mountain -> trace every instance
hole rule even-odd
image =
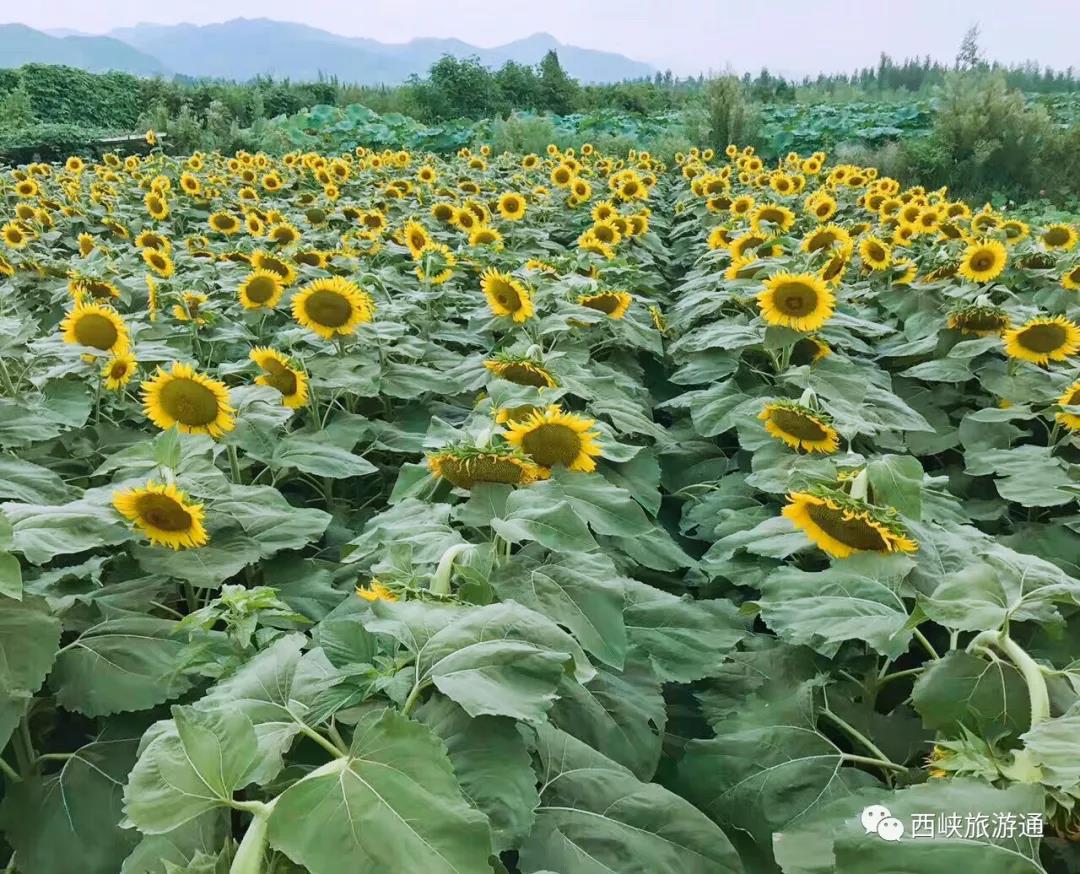
[[[121,70],[140,75],[156,75],[168,72],[159,60],[120,40],[104,36],[69,35],[65,36],[53,36],[19,24],[0,24],[0,68],[17,67],[27,63],[61,64],[95,72]]]
[[[238,18],[221,23],[200,26],[191,24],[166,25],[146,24],[116,29],[101,37],[59,29],[45,33],[17,24],[0,25],[0,69],[32,62],[63,64],[94,71],[115,69],[142,75],[169,74],[242,80],[264,75],[303,81],[332,76],[346,82],[366,84],[398,84],[414,74],[423,75],[444,53],[459,57],[477,56],[486,66],[497,67],[510,60],[525,64],[537,64],[548,50],[556,50],[566,72],[584,82],[608,82],[651,75],[655,68],[618,54],[564,45],[549,34],[538,34],[494,48],[481,48],[457,39],[419,38],[397,45],[366,38],[346,37],[305,25],[271,20]]]

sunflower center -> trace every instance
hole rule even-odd
[[[988,251],[981,251],[973,255],[970,261],[970,265],[973,270],[979,272],[984,272],[992,269],[996,262],[994,254]]]
[[[582,303],[583,306],[594,309],[609,315],[613,313],[618,307],[620,303],[620,299],[615,295],[611,294],[602,294],[587,298]]]
[[[219,403],[217,395],[209,388],[193,380],[182,378],[173,378],[162,387],[160,395],[160,403],[165,412],[172,418],[184,425],[195,427],[205,426],[214,422],[219,414]]]
[[[800,282],[786,282],[777,286],[773,296],[776,307],[786,315],[799,316],[815,311],[818,303],[818,294],[813,288]]]
[[[885,253],[881,246],[875,243],[871,243],[867,248],[867,252],[871,260],[875,261],[883,261],[885,258]]]
[[[352,306],[348,300],[339,293],[329,290],[317,290],[305,302],[304,307],[309,318],[315,323],[325,327],[337,328],[346,324],[352,316]]]
[[[492,292],[495,298],[502,307],[512,312],[517,311],[521,306],[521,300],[519,294],[513,287],[506,283],[502,282],[497,282]]]
[[[253,302],[262,304],[271,299],[276,291],[276,286],[274,281],[270,277],[262,276],[257,276],[248,281],[246,288],[246,295]]]
[[[835,539],[854,549],[883,552],[888,551],[888,543],[878,530],[860,517],[845,519],[843,511],[825,505],[811,504],[806,508],[810,519],[821,529]]]
[[[514,213],[519,211],[521,204],[516,198],[508,198],[504,200],[504,207],[507,212]]]
[[[483,455],[466,459],[456,458],[446,459],[441,466],[442,474],[456,486],[470,490],[476,483],[495,483],[516,484],[522,481],[523,471],[521,465],[513,460],[493,455]]]
[[[269,374],[265,377],[265,382],[285,396],[291,396],[296,393],[298,384],[296,375],[291,369],[275,367],[269,370]]]
[[[522,442],[522,448],[538,464],[544,467],[551,467],[557,465],[570,466],[577,458],[583,445],[579,433],[566,425],[555,423],[545,423],[537,427],[525,435]]]
[[[1067,340],[1067,331],[1061,324],[1051,323],[1049,324],[1039,324],[1028,328],[1020,333],[1017,338],[1022,346],[1032,351],[1040,353],[1049,353],[1061,348]]]
[[[501,367],[497,373],[500,377],[510,382],[520,385],[539,387],[550,387],[552,383],[546,372],[536,367],[520,363],[511,363]]]
[[[782,407],[778,407],[770,412],[770,420],[784,432],[802,440],[813,441],[820,441],[826,437],[827,433],[818,421],[810,417]]]
[[[962,328],[975,331],[1000,331],[1005,325],[1005,320],[1000,316],[985,314],[971,314],[963,316],[959,321]]]
[[[1069,235],[1067,229],[1056,227],[1047,230],[1043,237],[1045,243],[1052,246],[1058,246],[1066,244],[1069,239]]]
[[[192,517],[178,502],[166,495],[154,493],[140,495],[137,499],[135,507],[139,518],[149,527],[171,532],[188,531],[192,525]]]
[[[113,322],[105,316],[95,313],[88,313],[78,318],[74,333],[79,344],[104,350],[112,348],[119,338],[119,332]]]
[[[110,369],[110,377],[114,379],[122,379],[126,374],[128,369],[126,364],[122,362],[115,362]]]

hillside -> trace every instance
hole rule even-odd
[[[15,68],[27,63],[39,63],[72,66],[92,72],[119,70],[140,75],[155,75],[167,72],[164,65],[156,58],[121,40],[107,36],[67,35],[53,36],[19,24],[0,24],[0,68]]]

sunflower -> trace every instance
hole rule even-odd
[[[964,252],[957,272],[962,276],[976,283],[988,282],[998,277],[1005,267],[1007,260],[1007,252],[1004,245],[996,240],[986,240],[969,245]]]
[[[821,227],[806,236],[801,245],[801,250],[808,253],[831,250],[835,249],[841,252],[849,252],[853,245],[851,236],[848,231],[836,224],[829,224]]]
[[[891,247],[876,236],[869,236],[860,241],[859,248],[859,253],[864,265],[875,271],[887,269],[892,263]]]
[[[355,284],[341,277],[316,279],[304,286],[292,301],[293,316],[297,322],[325,339],[333,339],[337,336],[345,336],[354,333],[358,325],[372,321],[375,309],[372,298]]]
[[[499,251],[503,248],[503,238],[501,233],[494,228],[484,225],[479,225],[473,229],[469,236],[469,245],[474,247],[487,246]]]
[[[1008,242],[1012,244],[1027,238],[1030,232],[1029,226],[1024,222],[1016,219],[1012,219],[1003,223],[1002,228]]]
[[[536,411],[523,420],[507,422],[506,440],[513,446],[520,449],[542,468],[549,470],[556,465],[566,467],[571,470],[588,472],[595,469],[595,458],[601,454],[596,442],[600,435],[593,428],[595,421],[576,414],[564,413],[559,405],[551,405],[545,409]]]
[[[123,388],[136,373],[136,360],[125,351],[114,356],[100,372],[105,381],[105,386],[108,390],[117,391]]]
[[[751,228],[754,233],[760,235],[773,234],[786,231],[791,228],[795,221],[795,214],[789,208],[773,204],[763,204],[753,211],[751,219]]]
[[[1006,312],[999,307],[978,305],[967,305],[952,310],[947,317],[947,328],[959,330],[963,333],[978,336],[990,336],[1000,334],[1010,327],[1010,320]]]
[[[188,502],[187,495],[172,484],[160,484],[150,480],[145,486],[114,492],[113,505],[118,512],[133,522],[137,530],[146,535],[152,544],[176,549],[202,546],[208,542],[209,538],[203,526],[204,512],[202,504]]]
[[[271,271],[257,269],[250,273],[239,286],[238,293],[240,302],[246,309],[273,308],[279,301],[282,296],[284,289],[281,279],[277,274]]]
[[[530,293],[523,284],[509,274],[500,272],[490,267],[481,275],[481,288],[494,315],[499,316],[510,316],[514,322],[522,323],[535,314]]]
[[[1035,318],[1016,328],[1006,331],[1004,335],[1005,349],[1009,357],[1034,363],[1040,365],[1045,365],[1052,361],[1062,361],[1080,350],[1080,327],[1063,316]]]
[[[1041,241],[1047,249],[1056,250],[1070,250],[1075,247],[1078,239],[1077,230],[1070,224],[1055,224],[1046,228],[1040,236]]]
[[[287,222],[278,222],[270,227],[266,233],[266,238],[272,242],[280,246],[287,246],[295,243],[299,241],[301,237],[300,231],[293,225]]]
[[[144,198],[144,205],[149,215],[156,220],[162,220],[168,217],[170,210],[167,199],[160,193],[156,191],[149,191]]]
[[[255,378],[256,384],[273,388],[281,393],[283,405],[290,408],[298,408],[304,406],[308,399],[308,378],[305,372],[294,367],[285,355],[268,347],[255,347],[249,354],[249,358],[267,373]]]
[[[103,280],[86,277],[74,277],[68,281],[68,291],[75,300],[80,300],[83,296],[88,295],[97,301],[110,301],[120,297],[120,291],[113,283]]]
[[[190,366],[175,361],[168,372],[159,366],[156,375],[142,384],[145,413],[156,426],[164,430],[174,427],[184,433],[209,435],[217,438],[234,428],[233,408],[229,404],[228,388],[221,382],[203,375]]]
[[[718,225],[711,230],[707,238],[707,245],[710,250],[714,250],[728,247],[731,241],[730,240],[731,229],[723,225]]]
[[[180,187],[187,195],[196,195],[201,191],[202,185],[201,181],[191,173],[186,172],[181,174],[180,181]]]
[[[501,447],[452,446],[427,455],[427,463],[432,473],[437,477],[444,478],[460,489],[471,490],[476,484],[489,483],[525,485],[545,477],[546,472],[519,450]]]
[[[143,249],[150,248],[168,253],[172,250],[172,245],[168,238],[161,235],[153,231],[145,230],[136,236],[134,243],[136,247]],[[92,249],[92,244],[93,238],[90,238]]]
[[[95,303],[78,303],[60,325],[65,343],[74,344],[92,348],[115,355],[125,354],[129,347],[129,336],[120,315],[110,307]]]
[[[632,297],[629,293],[621,291],[607,291],[589,295],[583,295],[578,298],[578,303],[583,306],[603,313],[616,320],[624,318],[632,302]]]
[[[547,388],[557,387],[558,383],[553,374],[541,365],[536,363],[528,356],[516,355],[512,353],[500,353],[495,358],[485,361],[485,368],[500,378],[519,385]]]
[[[418,259],[425,246],[432,242],[429,234],[425,227],[420,223],[414,220],[410,220],[404,226],[401,231],[401,236],[402,240],[410,252],[414,260]]]
[[[441,201],[432,205],[430,212],[431,216],[437,221],[444,224],[448,224],[453,222],[457,208],[452,203],[445,201]]]
[[[897,552],[915,552],[918,548],[917,543],[908,537],[905,530],[895,518],[895,511],[884,511],[834,489],[821,488],[812,491],[791,493],[782,513],[814,543],[824,551],[835,558],[845,558],[860,552],[892,553]]]
[[[10,221],[0,228],[0,235],[7,246],[13,249],[24,249],[33,238],[32,234],[21,223],[14,221]]]
[[[453,224],[462,231],[469,232],[480,223],[474,213],[466,207],[456,208],[453,221]]]
[[[560,188],[569,188],[574,178],[574,173],[572,169],[565,164],[559,164],[551,171],[550,180],[553,185]]]
[[[797,402],[786,400],[779,400],[765,405],[758,418],[764,421],[768,433],[793,448],[813,452],[828,454],[836,452],[839,446],[839,435],[832,426],[830,417],[826,413],[815,411]]]
[[[173,262],[169,255],[165,252],[157,249],[149,248],[142,249],[142,257],[147,266],[157,275],[162,278],[170,278],[175,272],[175,267]]]
[[[414,273],[421,282],[426,281],[433,285],[439,285],[449,280],[453,275],[457,261],[455,256],[445,244],[435,243],[430,243],[421,250]]]
[[[172,314],[178,321],[193,322],[197,325],[205,325],[207,320],[201,315],[201,307],[209,301],[207,295],[198,292],[186,291],[181,294],[181,302],[172,307]]]
[[[798,331],[809,332],[818,330],[833,314],[835,298],[822,279],[814,274],[779,273],[766,280],[763,291],[756,297],[763,317],[768,324],[785,326]]]
[[[1065,272],[1061,279],[1061,283],[1062,287],[1068,290],[1076,290],[1080,289],[1080,263]]]
[[[379,601],[394,602],[398,601],[398,596],[387,587],[376,579],[372,579],[369,585],[365,587],[357,586],[355,589],[357,596],[366,601],[371,602]]]
[[[250,264],[256,270],[269,271],[278,276],[283,286],[288,286],[295,282],[298,275],[297,267],[283,258],[271,254],[263,250],[258,250],[250,255]]]
[[[832,354],[832,350],[827,342],[817,337],[810,336],[800,338],[794,345],[792,349],[791,362],[795,367],[815,363]]]
[[[579,248],[584,252],[601,256],[608,260],[614,259],[615,253],[613,248],[589,232],[582,234],[578,241]]]
[[[1080,379],[1067,388],[1058,400],[1058,404],[1062,406],[1080,406]],[[1057,421],[1062,425],[1067,428],[1074,431],[1080,431],[1080,415],[1071,413],[1064,411],[1060,411],[1056,416]]]
[[[514,192],[507,192],[500,196],[497,204],[497,208],[501,216],[508,221],[519,221],[524,218],[526,211],[526,203],[524,198],[520,195]]]
[[[211,229],[219,233],[226,235],[231,235],[240,231],[242,224],[240,220],[232,213],[225,211],[219,211],[211,214],[208,219],[208,223]]]

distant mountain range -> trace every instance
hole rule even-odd
[[[41,32],[19,24],[0,25],[0,68],[17,67],[26,63],[64,64],[94,72],[117,70],[143,76],[180,74],[188,76],[246,80],[263,74],[300,81],[332,76],[346,82],[362,84],[398,84],[414,73],[424,75],[432,63],[447,53],[456,57],[477,56],[486,66],[497,67],[510,60],[525,64],[537,64],[548,50],[556,50],[564,70],[582,82],[611,82],[653,75],[654,67],[618,54],[564,45],[544,32],[494,48],[481,48],[456,39],[420,38],[396,45],[365,38],[345,37],[304,25],[271,20],[238,18],[223,23],[199,26],[190,24],[168,25],[140,24],[133,27],[116,29],[101,37],[64,30]]]

